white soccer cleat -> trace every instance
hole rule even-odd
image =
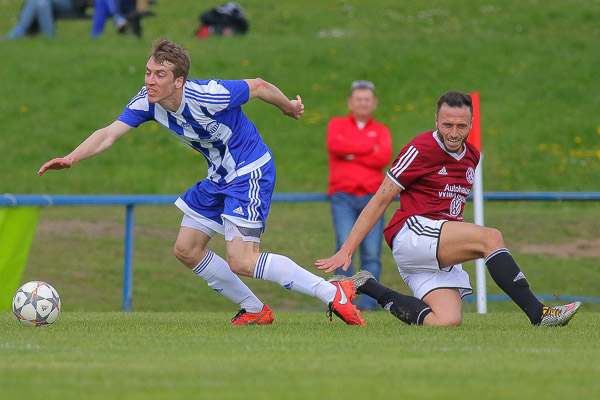
[[[540,324],[542,326],[566,326],[577,312],[581,306],[581,302],[576,302],[565,305],[552,307],[544,307],[542,316]]]
[[[357,294],[361,294],[358,288],[368,281],[370,279],[376,279],[371,272],[364,270],[362,270],[354,275],[349,277],[344,275],[335,275],[328,280],[328,282],[336,282],[351,281],[353,286],[356,290]]]

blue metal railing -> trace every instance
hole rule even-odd
[[[19,195],[5,194],[0,196],[0,207],[27,206],[94,206],[121,205],[126,207],[125,235],[124,266],[123,299],[122,306],[123,311],[130,311],[132,302],[133,274],[134,220],[134,207],[138,205],[172,205],[179,195],[48,195],[44,194],[38,195]],[[483,194],[484,201],[600,201],[600,192],[489,192]],[[320,202],[329,201],[326,193],[274,193],[272,203]],[[491,300],[494,296],[488,296]]]
[[[179,195],[50,195],[41,194],[35,195],[22,195],[2,194],[0,198],[0,206],[49,206],[68,205],[72,206],[79,205],[83,206],[100,205],[171,205]],[[488,192],[483,194],[484,200],[489,201],[569,201],[575,200],[584,201],[595,201],[600,200],[600,192]],[[274,193],[272,203],[283,202],[314,202],[327,201],[327,195],[323,193]]]

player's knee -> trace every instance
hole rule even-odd
[[[253,276],[253,273],[255,265],[250,261],[242,257],[236,256],[232,256],[228,254],[227,261],[231,269],[235,274],[245,276],[249,276],[249,277]]]
[[[505,247],[505,246],[502,234],[499,230],[492,228],[487,228],[485,237],[486,241],[486,253],[490,253],[498,249]]]
[[[176,242],[173,249],[173,252],[176,258],[188,267],[194,268],[196,263],[200,261],[197,252],[191,247],[179,242]]]
[[[173,252],[175,257],[179,260],[181,261],[185,256],[186,252],[186,248],[183,246],[178,242],[176,242],[173,248]]]
[[[460,326],[462,322],[462,313],[434,313],[432,312],[426,316],[423,322],[423,325],[428,326]]]
[[[439,326],[460,326],[462,322],[462,316],[460,315],[452,315],[442,319],[442,324]]]

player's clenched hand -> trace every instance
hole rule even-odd
[[[287,115],[295,119],[299,119],[300,117],[304,112],[304,105],[302,102],[301,98],[298,94],[295,100],[290,100],[291,106],[291,110],[285,113]]]
[[[350,267],[352,254],[347,253],[340,249],[336,254],[329,258],[317,260],[314,264],[321,270],[325,270],[325,273],[330,273],[334,271],[340,267],[345,271]]]
[[[38,172],[38,176],[42,176],[42,174],[46,171],[50,169],[55,170],[57,170],[69,168],[72,166],[72,161],[69,160],[65,158],[56,158],[47,162],[42,166]]]

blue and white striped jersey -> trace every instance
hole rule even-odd
[[[176,112],[170,112],[158,104],[149,102],[145,87],[132,99],[118,119],[130,126],[135,127],[149,120],[155,120],[168,129],[170,133],[204,155],[208,163],[208,178],[217,183],[229,183],[237,176],[246,174],[263,165],[272,158],[270,151],[260,136],[254,124],[246,117],[241,108],[249,99],[249,86],[244,80],[196,80],[190,79],[185,82],[181,105]]]

